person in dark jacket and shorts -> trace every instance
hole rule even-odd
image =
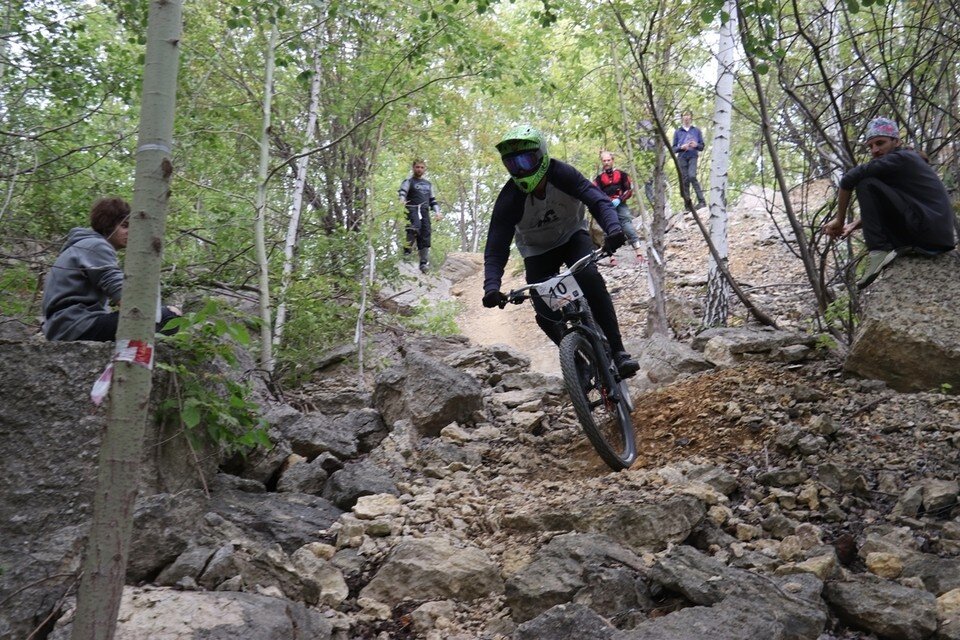
[[[871,161],[853,168],[844,174],[839,185],[837,212],[832,220],[823,227],[829,237],[844,238],[860,227],[869,252],[866,270],[857,285],[861,290],[868,285],[899,255],[909,254],[932,255],[952,250],[956,243],[954,228],[954,212],[945,186],[926,160],[914,150],[903,147],[896,122],[880,116],[868,124],[863,140],[872,157]],[[855,221],[844,224],[853,192],[857,196],[861,217]]]
[[[610,199],[574,167],[549,157],[543,133],[528,125],[521,125],[510,130],[496,147],[511,177],[503,187],[496,201],[489,226],[484,253],[484,306],[490,308],[504,305],[507,297],[499,290],[513,240],[524,261],[527,283],[541,282],[557,274],[562,264],[570,265],[591,252],[594,247],[588,233],[583,209],[588,208],[605,233],[604,248],[612,252],[625,244],[625,236]],[[607,337],[621,376],[632,377],[640,366],[625,350],[613,302],[596,265],[592,264],[575,275],[597,323]],[[535,299],[536,322],[551,340],[558,344],[562,337],[560,322],[551,319],[552,313],[542,301]]]
[[[429,249],[431,245],[431,210],[438,218],[440,214],[439,205],[434,195],[432,184],[423,177],[427,167],[423,160],[417,159],[412,162],[412,175],[401,182],[398,192],[401,203],[405,206],[408,218],[407,237],[407,245],[404,249],[404,253],[409,253],[415,243],[419,254],[419,264],[421,272],[427,273],[429,265]]]
[[[120,306],[124,276],[118,262],[117,251],[127,246],[130,205],[121,198],[104,198],[94,203],[90,215],[90,228],[75,228],[70,231],[61,252],[46,277],[42,306],[44,315],[43,332],[50,341],[115,341],[120,311],[110,311],[109,304]],[[174,307],[162,307],[157,322],[157,331],[163,330],[166,322],[182,314]]]

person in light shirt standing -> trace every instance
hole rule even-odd
[[[703,151],[705,145],[701,131],[692,124],[692,112],[687,110],[682,113],[681,125],[674,133],[672,147],[678,158],[681,177],[680,191],[685,203],[690,202],[689,187],[693,185],[697,198],[696,209],[703,208],[706,204],[700,183],[697,177],[697,165],[699,152]]]

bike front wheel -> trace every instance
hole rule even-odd
[[[626,401],[617,393],[619,389],[612,390],[608,388],[602,362],[589,340],[581,333],[571,332],[564,337],[560,345],[560,362],[564,381],[579,420],[588,438],[600,456],[609,467],[617,471],[629,468],[637,458],[633,423]]]

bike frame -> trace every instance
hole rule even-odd
[[[572,332],[579,332],[587,338],[603,365],[605,393],[610,394],[610,399],[616,402],[620,402],[620,374],[613,365],[612,355],[607,339],[596,324],[585,298],[579,298],[571,301],[558,310],[564,327],[563,332],[564,336]],[[557,276],[573,276],[587,266],[611,254],[601,249],[597,249],[569,266],[565,271],[561,271]],[[533,299],[536,288],[545,283],[540,281],[511,291],[507,296],[507,303],[519,304],[528,299]]]

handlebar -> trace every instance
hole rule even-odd
[[[606,251],[602,248],[598,248],[581,258],[571,265],[564,271],[560,272],[551,278],[561,276],[574,275],[590,264],[594,263],[605,257],[612,255],[610,252]],[[498,306],[502,309],[505,308],[506,304],[519,304],[532,297],[529,292],[535,289],[547,281],[532,283],[510,291],[506,296],[506,300]]]

